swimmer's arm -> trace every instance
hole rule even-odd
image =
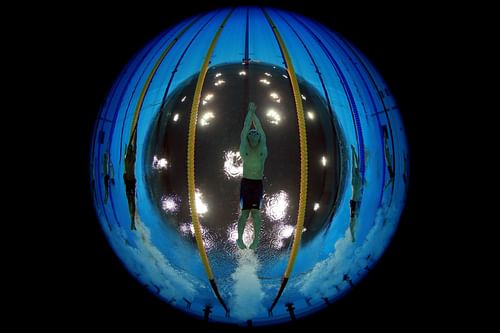
[[[260,140],[261,146],[265,155],[266,157],[267,155],[267,144],[266,137],[265,133],[263,129],[260,121],[256,114],[255,113],[253,119],[255,127],[259,133],[261,137],[261,142]]]
[[[255,113],[256,108],[254,103],[250,102],[248,107],[248,111],[245,119],[243,128],[241,134],[241,142],[243,145],[243,142],[247,142],[247,136],[252,124],[253,116]]]
[[[251,127],[254,113],[256,108],[254,103],[249,103],[248,110],[244,123],[244,125],[241,133],[240,142],[240,154],[243,158],[245,156],[248,148],[248,138],[247,140],[248,133]]]
[[[355,168],[359,168],[359,161],[358,156],[355,150],[354,146],[351,145],[352,155],[353,163],[355,167]]]
[[[257,115],[255,114],[254,113],[253,120],[254,124],[256,129],[259,133],[262,139],[265,141],[266,139],[265,133],[263,129],[260,121]]]
[[[387,164],[392,165],[392,162],[391,153],[388,145],[386,144],[384,148],[385,157],[387,162]]]
[[[114,168],[112,163],[110,159],[109,164],[110,170],[110,174],[111,178],[114,178]]]

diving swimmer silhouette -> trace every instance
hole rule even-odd
[[[268,153],[265,134],[259,119],[256,114],[256,105],[251,101],[248,106],[248,111],[244,123],[243,129],[241,133],[240,152],[243,162],[243,177],[241,181],[240,194],[240,199],[241,211],[237,227],[238,233],[237,244],[240,249],[247,248],[243,242],[243,234],[248,217],[251,214],[254,224],[254,239],[249,248],[254,250],[258,247],[261,222],[261,215],[260,211],[263,193],[263,182],[264,166]]]
[[[350,224],[349,224],[352,240],[352,242],[355,242],[355,228],[357,220],[359,214],[359,210],[361,202],[362,192],[362,180],[360,172],[359,158],[354,147],[351,144],[352,168],[352,178],[351,182],[352,184],[352,197],[350,201]]]

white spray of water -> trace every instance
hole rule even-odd
[[[238,251],[238,264],[236,270],[231,276],[234,281],[233,292],[233,296],[230,301],[232,317],[242,320],[248,320],[253,318],[260,314],[265,313],[265,308],[262,303],[264,295],[260,281],[258,278],[257,273],[260,265],[257,257],[254,251],[247,249]]]
[[[351,263],[355,247],[351,237],[349,229],[347,229],[343,238],[340,238],[335,244],[335,249],[329,257],[322,261],[317,263],[310,272],[306,274],[302,280],[302,285],[300,288],[300,292],[305,295],[315,298],[319,298],[327,296],[336,290],[335,286],[342,282],[343,274]]]
[[[367,267],[380,258],[388,241],[395,231],[396,211],[380,208],[377,212],[374,225],[368,233],[363,243],[358,248],[352,241],[349,229],[346,230],[344,237],[339,239],[335,244],[335,249],[329,257],[315,265],[311,271],[306,274],[301,281],[297,282],[300,292],[305,295],[314,298],[329,297],[333,296],[349,285],[344,279],[344,274],[348,274],[349,278],[354,282],[362,276],[360,273]]]
[[[197,293],[197,289],[201,286],[190,275],[185,272],[175,269],[164,255],[152,242],[150,229],[140,220],[138,215],[136,215],[136,232],[138,237],[136,241],[136,247],[128,246],[126,241],[128,238],[125,232],[119,228],[115,228],[113,233],[110,238],[114,248],[131,271],[140,277],[142,281],[167,300],[175,303],[180,301],[184,298],[191,301]]]
[[[394,224],[396,220],[395,214],[397,213],[395,209],[391,208],[387,209],[381,207],[377,212],[374,226],[369,231],[364,242],[355,252],[355,263],[358,265],[351,270],[355,273],[355,270],[359,271],[365,267],[369,266],[381,257],[390,239],[395,231],[395,226]]]

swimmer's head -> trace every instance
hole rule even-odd
[[[259,132],[255,129],[254,128],[249,131],[247,136],[250,146],[254,148],[254,147],[258,146],[260,140],[260,136]]]

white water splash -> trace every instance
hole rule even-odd
[[[110,238],[113,247],[124,262],[128,269],[141,279],[141,281],[147,284],[149,288],[155,291],[165,299],[174,303],[181,301],[184,298],[192,301],[201,285],[189,274],[173,267],[168,260],[158,248],[152,242],[150,230],[140,219],[136,214],[136,232],[137,237],[135,247],[129,246],[127,240],[129,237],[125,231],[119,228],[115,228],[113,233]]]
[[[335,249],[329,257],[315,265],[311,271],[304,275],[304,278],[297,282],[300,292],[304,295],[315,298],[328,297],[334,296],[343,289],[347,288],[348,284],[344,279],[344,274],[347,274],[354,283],[361,278],[369,267],[380,258],[395,230],[398,212],[381,208],[377,212],[374,225],[368,233],[363,243],[358,246],[353,242],[348,227],[345,233],[344,237],[339,239],[335,244]]]
[[[233,296],[230,300],[231,310],[231,314],[234,318],[242,320],[249,320],[254,318],[259,315],[265,314],[266,310],[262,302],[264,297],[264,293],[259,279],[257,273],[260,266],[258,259],[253,250],[238,250],[238,264],[236,270],[231,276],[234,281],[233,292]]]

